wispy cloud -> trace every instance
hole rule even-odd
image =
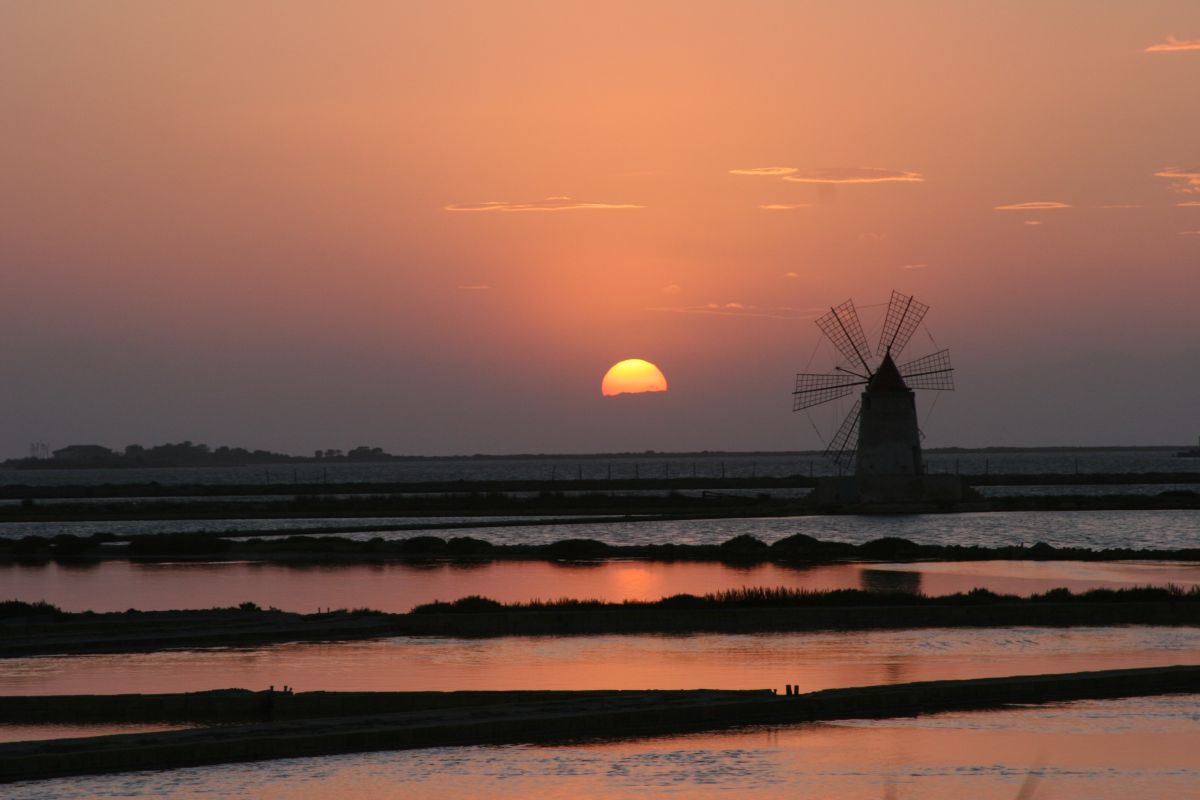
[[[790,312],[796,316],[788,316],[789,319],[815,319],[831,310],[827,307],[810,307],[806,308],[792,307],[777,307],[771,310],[785,312]]]
[[[799,279],[799,274],[793,271],[788,272],[784,273],[783,277],[790,279]]]
[[[459,290],[470,291],[486,291],[491,289],[490,285],[478,284],[467,284],[465,285],[459,285],[454,288]]]
[[[866,184],[896,182],[924,182],[924,177],[918,172],[866,167],[843,167],[841,168],[828,168],[800,171],[785,175],[782,179],[791,182],[815,184]]]
[[[811,204],[803,203],[771,203],[769,204],[760,204],[758,207],[763,210],[780,211],[794,210],[811,207]]]
[[[1043,223],[1039,220],[1024,220],[1023,224],[1027,226],[1041,226]]]
[[[1167,178],[1172,181],[1171,190],[1182,193],[1200,193],[1200,167],[1187,168],[1169,167],[1153,173],[1157,177]]]
[[[1184,231],[1180,231],[1178,235],[1185,236],[1200,236],[1200,230],[1188,230]]]
[[[1054,201],[1032,201],[1026,202],[1002,205],[994,207],[994,210],[1001,211],[1035,211],[1065,209],[1073,208],[1070,204]]]
[[[729,174],[742,175],[777,177],[798,172],[798,168],[783,166],[769,166],[765,167],[737,168],[729,170]]]
[[[538,201],[526,202],[492,201],[477,203],[454,203],[444,206],[444,210],[456,212],[538,212],[580,210],[612,210],[645,208],[643,205],[628,203],[596,202],[578,201],[566,196],[553,196]]]
[[[802,316],[790,313],[799,309],[781,308],[758,309],[756,306],[733,302],[725,303],[709,303],[699,306],[666,307],[662,306],[645,308],[649,312],[656,312],[758,318],[782,319],[789,320],[814,318],[806,315]]]
[[[790,182],[827,185],[836,184],[865,184],[895,182],[924,182],[924,176],[917,172],[871,167],[836,167],[802,170],[796,167],[778,166],[731,169],[730,174],[778,178]]]
[[[919,263],[905,264],[900,267],[906,270],[916,270],[925,269],[929,267],[928,263],[921,262],[923,263]]]
[[[1186,40],[1180,40],[1173,36],[1168,36],[1165,42],[1157,43],[1146,47],[1144,52],[1151,53],[1190,51],[1200,51],[1200,39]]]
[[[1200,207],[1200,201],[1183,201],[1185,202],[1176,203],[1177,207]]]

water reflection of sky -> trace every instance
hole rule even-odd
[[[1045,561],[927,562],[907,564],[735,565],[707,562],[649,562],[620,560],[592,562],[507,561],[464,564],[455,562],[342,564],[235,562],[135,562],[115,560],[84,564],[0,564],[0,579],[6,598],[49,602],[71,611],[109,611],[228,607],[247,601],[291,611],[314,612],[319,608],[370,608],[401,613],[423,603],[480,594],[506,603],[566,598],[651,601],[681,593],[700,595],[746,587],[783,587],[812,590],[855,589],[916,592],[937,596],[983,587],[999,593],[1026,595],[1059,587],[1075,590],[1173,584],[1183,586],[1200,585],[1200,564],[1169,562],[1071,562]]]
[[[268,646],[136,653],[17,658],[0,660],[0,694],[57,694],[191,691],[235,687],[263,689],[272,684],[335,691],[418,691],[534,689],[758,689],[797,684],[806,690],[914,681],[1200,663],[1200,628],[1131,626],[1103,628],[924,629],[801,633],[507,637],[492,639],[409,637],[334,643],[289,643]]]

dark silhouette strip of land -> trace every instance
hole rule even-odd
[[[892,508],[821,504],[804,496],[819,480],[810,476],[696,477],[588,478],[383,482],[220,484],[112,483],[62,486],[0,485],[0,500],[21,501],[0,506],[0,521],[25,522],[111,520],[445,516],[532,515],[652,515],[667,517],[777,516],[838,513],[1013,511],[1081,509],[1200,509],[1200,471],[1142,473],[1046,473],[962,475],[966,496],[954,503],[915,503]],[[1005,497],[984,497],[971,486],[1077,486],[1106,486],[1106,493],[1030,494]],[[1158,492],[1122,492],[1120,486],[1174,486]]]
[[[616,478],[577,478],[568,474],[554,479],[476,479],[373,482],[209,483],[164,484],[157,482],[54,485],[0,484],[0,499],[19,500],[27,499],[180,498],[208,498],[274,496],[404,495],[488,495],[522,493],[584,492],[602,494],[636,491],[676,492],[714,490],[759,491],[777,489],[805,489],[815,487],[820,479],[803,475],[788,475],[676,477],[651,476]],[[1200,485],[1200,471],[1181,471],[1167,472],[1119,473],[1007,473],[967,474],[959,476],[966,486],[1047,486]]]
[[[753,536],[741,535],[714,545],[672,544],[612,544],[590,538],[566,539],[544,544],[497,544],[471,536],[444,538],[428,534],[394,539],[378,537],[367,540],[311,535],[236,537],[225,532],[117,536],[113,534],[37,536],[0,540],[0,561],[34,564],[52,561],[82,564],[112,559],[146,561],[165,560],[248,561],[294,564],[318,563],[427,562],[480,563],[508,560],[577,561],[624,560],[717,562],[741,565],[767,563],[799,566],[845,562],[880,562],[1024,560],[1033,561],[1100,561],[1145,560],[1200,561],[1200,548],[1156,549],[1055,547],[1045,543],[998,546],[921,544],[899,537],[884,537],[859,544],[822,540],[803,534],[792,534],[769,545]]]
[[[981,590],[940,597],[849,589],[823,592],[788,589],[742,589],[707,596],[678,595],[653,602],[610,603],[584,600],[506,604],[478,597],[424,605],[402,615],[363,609],[304,614],[259,608],[251,603],[226,609],[97,613],[67,613],[45,603],[0,602],[0,658],[56,654],[147,652],[169,649],[257,645],[297,641],[357,640],[393,636],[439,636],[474,637],[664,633],[727,633],[1014,626],[1200,625],[1200,591],[1151,587],[1127,589],[1100,589],[1076,595],[1062,588],[1024,599]]]
[[[908,716],[942,711],[992,709],[1008,705],[1193,692],[1200,691],[1200,666],[1154,668],[913,683],[828,690],[796,695],[755,692],[688,691],[520,693],[509,692],[450,694],[440,703],[428,693],[409,700],[401,693],[348,695],[249,693],[244,712],[256,713],[259,721],[174,731],[0,744],[0,782],[49,778],[53,776],[169,768],[292,757],[447,746],[576,741],[599,738],[630,738],[766,724],[792,724],[822,720]],[[39,698],[14,704],[15,698],[0,698],[0,707],[19,717],[21,709],[78,707],[82,719],[96,720],[98,706],[147,710],[171,704],[162,696],[123,696],[120,701],[81,697]],[[205,722],[219,715],[211,707],[230,704],[229,693],[209,693],[209,701],[195,695],[178,703],[199,710],[210,707]]]

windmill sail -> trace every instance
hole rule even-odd
[[[809,408],[851,394],[856,386],[865,385],[866,381],[858,376],[847,373],[818,374],[803,373],[797,374],[794,393],[793,411]]]
[[[861,400],[857,400],[824,452],[825,456],[831,459],[839,469],[846,468],[853,464],[855,459],[857,436],[861,414]]]
[[[905,382],[910,388],[949,391],[954,390],[953,373],[954,369],[951,365],[948,348],[903,364],[898,369]]]
[[[868,374],[872,371],[866,360],[871,354],[859,317],[852,301],[848,300],[838,306],[831,308],[830,312],[817,319],[816,323],[820,329],[830,340],[846,360],[855,365],[861,364]]]
[[[881,354],[890,352],[895,356],[903,350],[915,332],[929,308],[928,305],[918,302],[911,296],[903,295],[893,290],[884,322],[877,350]]]

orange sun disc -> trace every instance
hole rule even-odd
[[[633,358],[621,361],[611,367],[603,377],[601,389],[604,396],[613,396],[624,393],[665,392],[668,388],[665,376],[656,365],[646,360]]]

